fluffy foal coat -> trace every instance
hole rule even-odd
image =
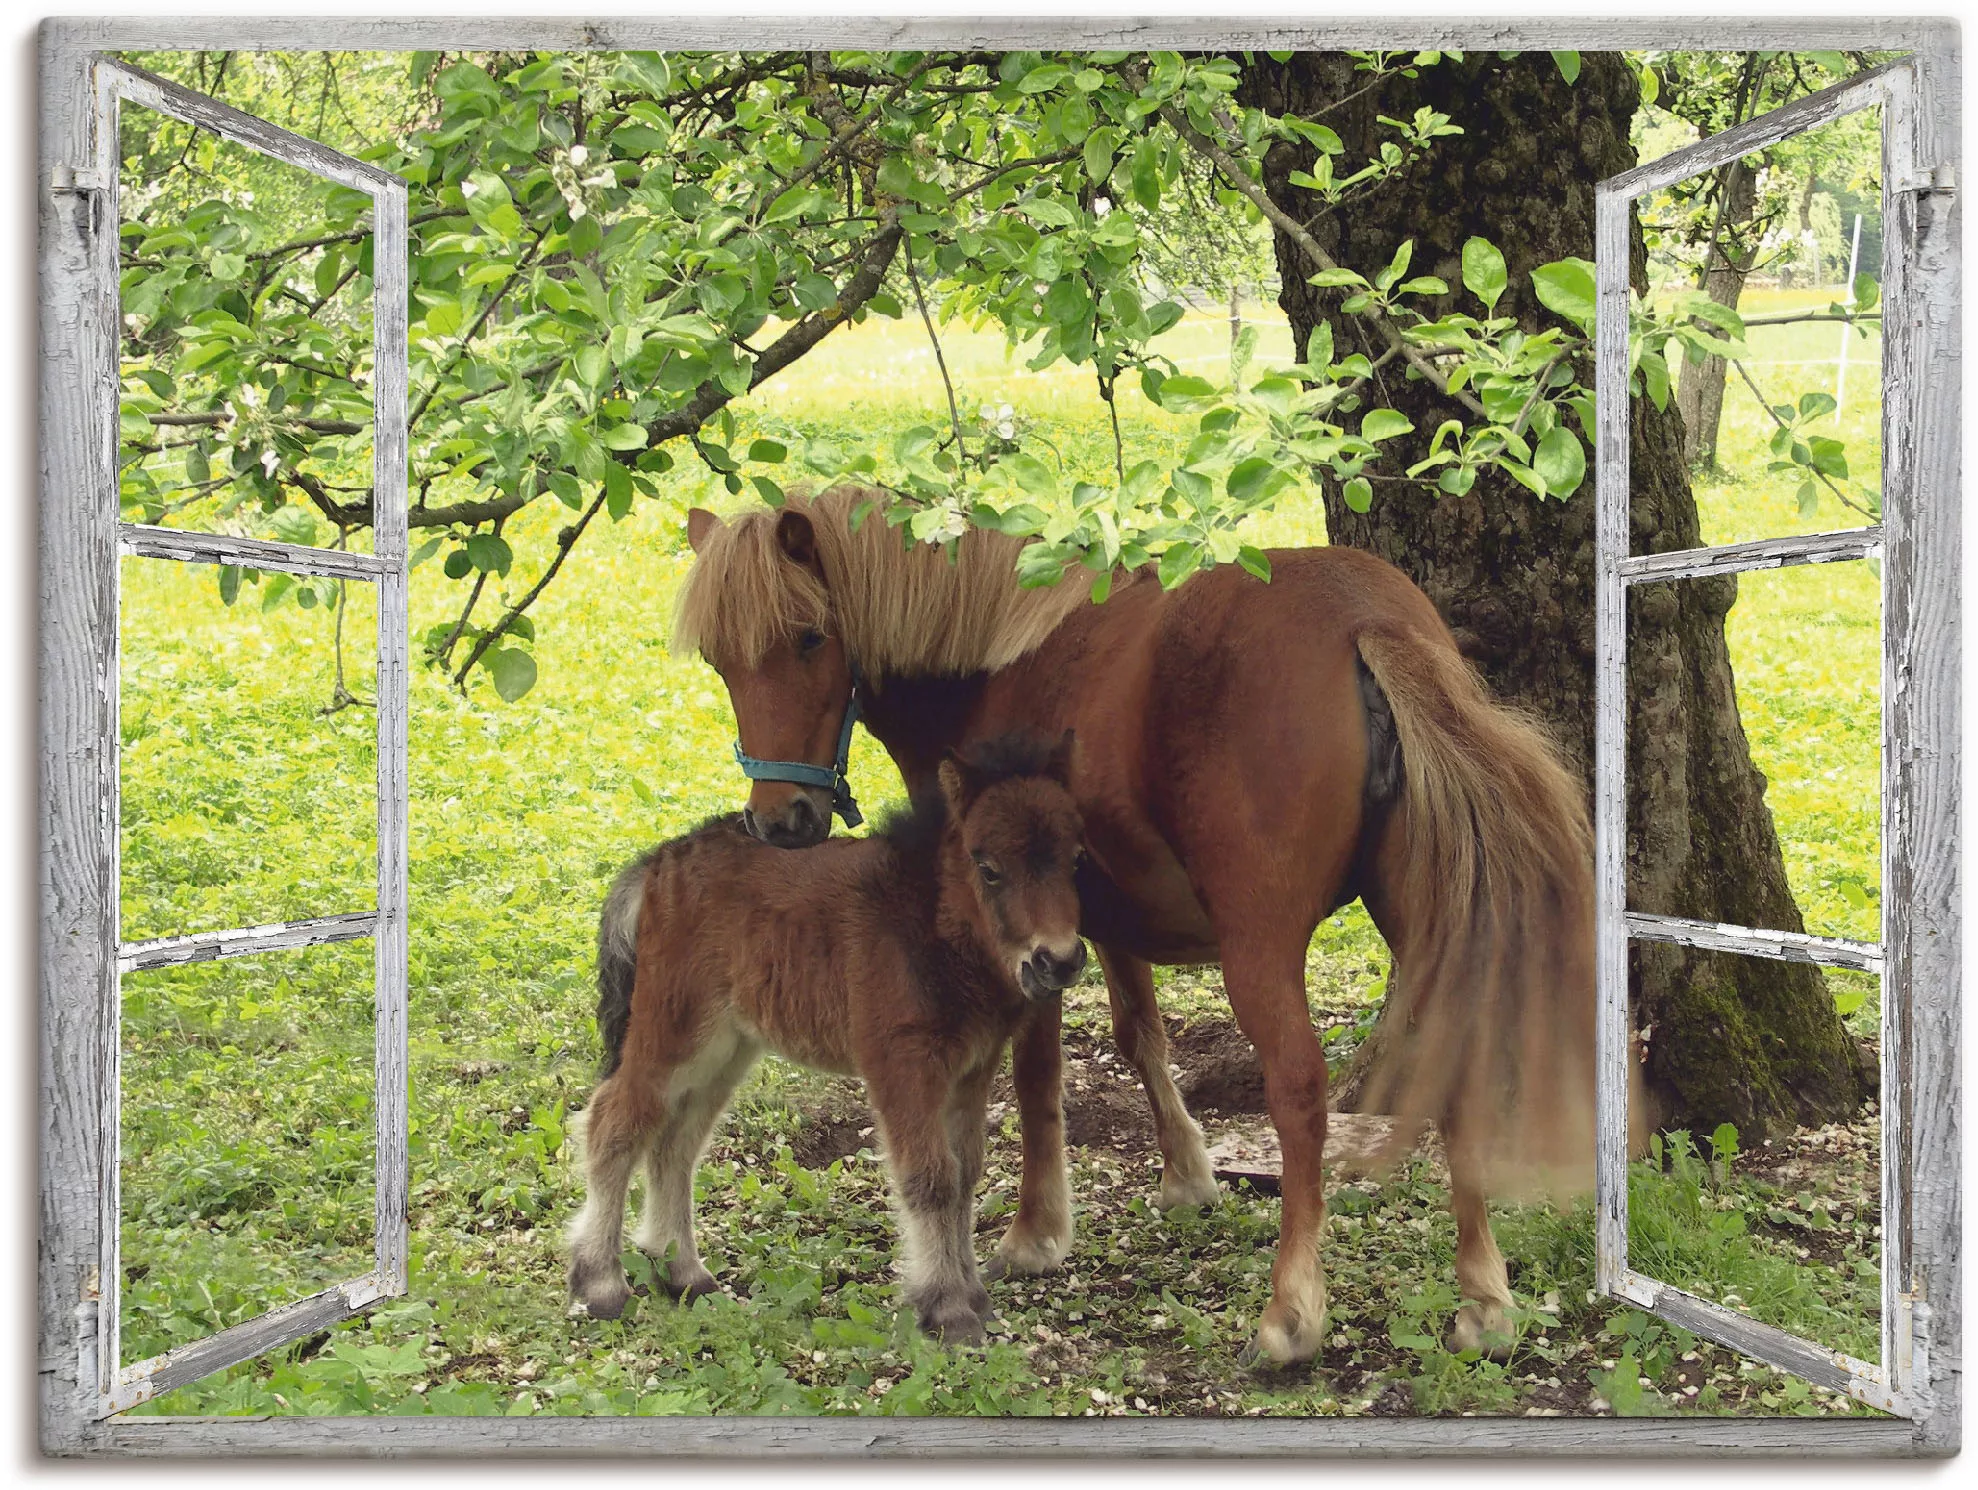
[[[974,1192],[982,1170],[988,1086],[1029,1003],[1055,1001],[1084,965],[1074,871],[1082,852],[1078,813],[1069,790],[1070,733],[1053,745],[1020,736],[988,742],[941,764],[939,788],[866,840],[836,839],[802,854],[762,845],[726,816],[651,851],[621,873],[604,905],[599,934],[600,1021],[606,1074],[587,1111],[588,1200],[571,1228],[570,1295],[593,1317],[617,1317],[630,1293],[620,1259],[627,1192],[633,1169],[644,1161],[646,1201],[635,1244],[659,1260],[668,1292],[691,1298],[716,1287],[694,1244],[691,1186],[699,1155],[734,1088],[765,1048],[810,1068],[864,1078],[900,1212],[906,1297],[924,1330],[949,1340],[979,1339],[989,1303],[973,1254]]]

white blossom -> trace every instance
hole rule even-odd
[[[1102,196],[1094,199],[1092,209],[1095,217],[1103,219],[1112,211],[1112,204],[1108,198]]]
[[[586,163],[589,153],[588,148],[581,143],[570,146],[568,152],[568,157],[573,167],[581,167]]]

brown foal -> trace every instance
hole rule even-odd
[[[1079,818],[1068,788],[1071,734],[1050,745],[1019,735],[983,743],[941,762],[934,791],[865,840],[838,839],[809,853],[790,853],[756,842],[729,816],[656,848],[621,873],[602,910],[599,938],[600,1025],[607,1062],[585,1122],[589,1196],[570,1233],[569,1293],[593,1317],[617,1317],[630,1293],[620,1256],[631,1172],[644,1160],[646,1199],[636,1244],[661,1262],[665,1288],[678,1298],[716,1287],[695,1246],[691,1190],[699,1155],[734,1088],[765,1048],[804,1066],[864,1078],[899,1208],[906,1296],[923,1330],[952,1342],[980,1339],[989,1303],[973,1255],[974,1191],[982,1171],[988,1086],[1028,1005],[1056,1002],[1085,964],[1073,871],[1082,853]]]

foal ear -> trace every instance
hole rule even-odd
[[[778,544],[782,551],[793,563],[812,571],[822,578],[822,568],[817,556],[815,531],[811,519],[805,514],[786,507],[778,516],[775,533]]]
[[[937,778],[952,815],[957,820],[963,817],[979,792],[979,784],[972,769],[951,750],[946,754],[937,767]]]
[[[700,551],[709,534],[720,525],[720,521],[713,513],[697,507],[690,510],[687,516],[687,534],[691,548],[696,552]]]
[[[1076,758],[1076,739],[1075,730],[1067,728],[1053,750],[1045,766],[1045,773],[1069,790],[1073,768]]]

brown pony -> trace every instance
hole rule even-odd
[[[1085,964],[1073,870],[1081,852],[1078,812],[1067,790],[1072,735],[1051,747],[1020,736],[982,744],[939,764],[939,788],[865,840],[840,840],[805,855],[764,847],[727,816],[652,850],[620,874],[601,912],[598,965],[605,1076],[586,1113],[588,1198],[571,1231],[570,1295],[592,1317],[617,1317],[630,1292],[619,1259],[631,1170],[644,1158],[647,1200],[636,1244],[661,1261],[668,1292],[693,1298],[716,1286],[695,1250],[691,1191],[698,1158],[732,1090],[766,1047],[801,1065],[864,1078],[900,1209],[907,1297],[923,1330],[951,1341],[979,1339],[989,1302],[973,1257],[974,1192],[982,1170],[987,1090],[1027,1004],[1055,1002]]]
[[[1305,1001],[1304,960],[1314,928],[1337,906],[1361,897],[1393,952],[1388,1027],[1364,1093],[1370,1109],[1440,1124],[1449,1161],[1462,1297],[1452,1341],[1474,1347],[1501,1329],[1511,1293],[1486,1213],[1485,1194],[1579,1189],[1591,1178],[1594,1034],[1591,850],[1583,793],[1539,727],[1489,699],[1428,598],[1392,565],[1347,547],[1272,552],[1270,583],[1219,567],[1166,592],[1145,572],[1122,576],[1104,605],[1088,604],[1091,575],[1074,569],[1058,586],[1023,590],[1013,577],[1018,539],[972,529],[952,556],[905,542],[879,511],[851,519],[876,493],[843,488],[722,521],[695,510],[687,527],[698,556],[679,600],[674,646],[699,651],[726,680],[744,750],[773,761],[829,762],[858,677],[864,721],[918,791],[950,748],[1014,728],[1076,730],[1082,747],[1072,783],[1092,864],[1081,874],[1082,928],[1100,953],[1121,1050],[1146,1085],[1164,1159],[1163,1204],[1214,1196],[1201,1138],[1171,1080],[1148,963],[1220,963],[1235,1018],[1258,1052],[1283,1156],[1282,1237],[1254,1352],[1277,1363],[1309,1359],[1322,1343],[1327,1295],[1321,1261],[1327,1068]],[[1014,1074],[1024,1133],[1024,1196],[998,1262],[1025,1271],[1056,1265],[1071,1242],[1063,1153],[1058,1010],[1038,1009],[1016,1039]],[[759,779],[747,799],[753,830],[780,843],[814,842],[829,830],[829,791]]]

